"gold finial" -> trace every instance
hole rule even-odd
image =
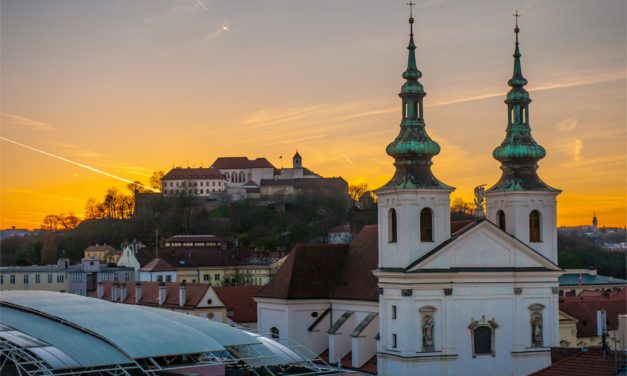
[[[517,12],[517,9],[513,15],[516,19],[516,23],[515,28],[514,30],[516,34],[518,34],[520,30],[518,26],[518,18],[522,16]]]

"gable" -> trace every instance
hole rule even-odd
[[[500,229],[488,221],[483,221],[477,225],[453,239],[435,252],[428,255],[411,267],[408,271],[426,271],[432,269],[495,268],[503,269],[521,268],[527,270],[543,269],[560,270],[559,267],[526,245]]]

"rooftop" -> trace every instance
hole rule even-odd
[[[214,162],[211,167],[214,168],[223,170],[224,169],[240,169],[263,168],[267,168],[276,169],[266,158],[258,158],[251,160],[246,157],[219,157]]]
[[[191,168],[189,167],[185,168],[177,167],[170,170],[167,174],[163,176],[162,180],[181,180],[204,179],[224,179],[224,177],[218,169],[212,168]]]
[[[584,348],[579,352],[555,363],[543,369],[533,373],[529,376],[587,376],[591,375],[600,376],[612,376],[618,374],[614,362],[614,356],[611,354],[606,357],[604,357],[600,348]]]

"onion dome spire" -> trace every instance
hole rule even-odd
[[[513,15],[516,17],[515,36],[514,66],[513,75],[508,84],[511,88],[507,94],[505,102],[508,108],[508,122],[505,140],[493,152],[493,157],[500,162],[503,173],[500,180],[488,191],[559,191],[544,183],[538,176],[536,171],[538,167],[537,162],[546,156],[546,150],[535,141],[531,134],[529,111],[529,105],[532,101],[529,94],[524,87],[528,83],[522,73],[518,35],[520,31],[517,19],[521,16],[517,12]]]
[[[402,101],[402,119],[399,134],[394,141],[387,146],[386,153],[395,159],[396,172],[393,177],[382,189],[388,188],[413,189],[419,188],[430,189],[452,189],[434,177],[431,171],[431,158],[440,152],[440,146],[429,137],[425,129],[425,123],[423,113],[423,100],[426,95],[423,85],[418,81],[423,75],[417,67],[415,54],[416,46],[414,42],[413,25],[414,21],[412,9],[414,3],[410,1],[410,16],[409,20],[410,30],[410,38],[408,48],[408,60],[407,67],[402,76],[406,81],[402,86],[400,94]]]

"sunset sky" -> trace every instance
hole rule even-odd
[[[305,166],[324,176],[342,176],[351,183],[367,182],[372,189],[381,186],[393,173],[393,160],[385,154],[385,147],[397,135],[401,112],[399,93],[407,57],[408,28],[406,0],[307,0],[259,1],[161,0],[55,1],[1,0],[1,138],[0,227],[37,228],[46,214],[73,212],[81,217],[88,197],[101,198],[108,187],[126,188],[122,179],[147,181],[152,172],[179,166],[208,166],[219,156],[265,157],[279,168],[281,154],[287,166],[297,148]],[[530,114],[534,138],[547,149],[547,157],[540,161],[539,176],[551,186],[564,190],[558,198],[558,225],[589,224],[595,210],[601,226],[624,226],[626,221],[626,33],[624,0],[479,0],[418,0],[414,11],[418,67],[424,73],[426,130],[443,147],[432,168],[439,179],[457,188],[452,196],[471,200],[473,186],[496,183],[500,175],[499,164],[490,154],[504,139],[506,120],[505,92],[512,73],[514,10],[520,11],[522,65],[532,99]]]

